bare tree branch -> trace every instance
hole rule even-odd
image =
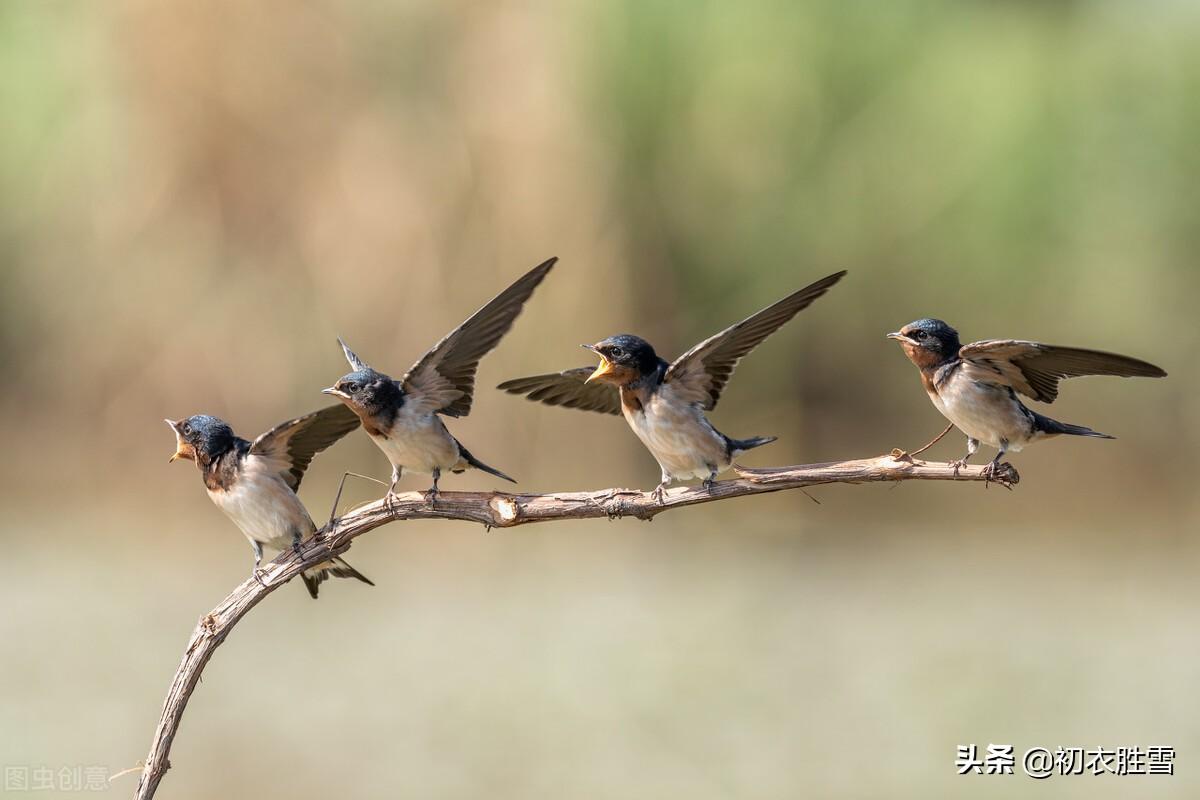
[[[169,690],[135,796],[139,800],[151,799],[169,766],[168,754],[187,704],[209,659],[240,619],[269,594],[303,571],[347,550],[354,538],[394,520],[441,519],[476,522],[489,527],[509,528],[529,523],[571,519],[635,517],[646,521],[670,509],[731,498],[834,483],[894,482],[907,480],[988,481],[981,467],[970,466],[957,469],[949,464],[918,461],[900,450],[877,458],[767,469],[738,469],[738,479],[717,482],[710,488],[699,486],[670,489],[660,504],[647,491],[619,489],[594,492],[523,494],[500,492],[442,492],[432,505],[422,493],[405,493],[390,505],[381,500],[358,509],[335,521],[303,544],[299,552],[285,551],[265,568],[264,585],[248,578],[198,623],[190,638]],[[1011,488],[1020,478],[1011,466],[1006,463],[990,481]]]

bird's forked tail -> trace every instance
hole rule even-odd
[[[460,458],[461,458],[460,465],[464,462],[471,467],[485,472],[494,476],[515,484],[517,481],[499,470],[488,465],[480,461],[476,458],[464,447],[459,442]],[[456,467],[453,471],[458,472],[463,471]]]
[[[727,445],[731,459],[736,457],[744,452],[776,441],[778,437],[774,436],[759,436],[739,440],[726,437]]]
[[[307,590],[313,599],[318,599],[318,586],[330,576],[342,578],[354,578],[371,586],[375,585],[372,581],[360,573],[340,557],[334,557],[311,569],[301,573],[301,577]]]
[[[1035,426],[1037,430],[1046,435],[1072,435],[1108,439],[1115,439],[1115,436],[1096,431],[1087,427],[1060,422],[1044,416],[1035,412],[1031,412],[1034,416]]]

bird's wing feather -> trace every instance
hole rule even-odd
[[[1126,377],[1162,377],[1167,374],[1160,368],[1147,362],[1121,355],[1092,350],[1056,346],[1021,340],[985,340],[963,346],[959,352],[960,357],[971,367],[974,374],[977,370],[992,380],[1010,386],[1015,390],[1036,400],[1051,403],[1058,397],[1058,382],[1064,378],[1091,375],[1108,375]]]
[[[251,446],[249,454],[261,456],[294,491],[298,490],[302,477],[314,456],[360,425],[358,416],[345,405],[339,404],[283,423],[258,437]]]
[[[671,383],[687,402],[700,403],[707,411],[715,408],[722,391],[741,359],[796,314],[825,293],[847,273],[842,271],[815,282],[696,345],[673,362],[668,369],[664,381]]]
[[[493,349],[510,329],[530,296],[556,262],[552,257],[525,274],[441,340],[412,367],[400,382],[408,403],[414,404],[417,409],[458,417],[468,415],[472,404],[476,372],[481,358]]]
[[[513,394],[524,395],[527,399],[553,405],[611,414],[621,414],[621,403],[618,387],[608,383],[585,383],[588,376],[595,370],[591,367],[581,367],[561,372],[515,379],[500,384],[497,388]]]

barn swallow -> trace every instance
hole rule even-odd
[[[265,547],[278,552],[290,547],[297,550],[303,538],[316,532],[315,524],[296,494],[303,476],[313,457],[358,426],[359,418],[340,404],[282,423],[250,442],[237,436],[228,424],[213,416],[197,415],[176,421],[165,420],[176,434],[177,448],[170,461],[182,458],[197,463],[210,499],[244,532],[254,552],[253,578],[262,583],[260,567]],[[301,577],[312,598],[317,598],[319,584],[330,576],[352,578],[375,585],[338,556],[302,572]]]
[[[322,392],[337,397],[361,419],[366,432],[392,464],[392,476],[385,499],[393,500],[396,486],[404,470],[431,475],[434,482],[426,495],[431,502],[436,498],[440,476],[446,470],[459,474],[472,467],[515,484],[516,480],[475,458],[447,429],[439,416],[461,417],[469,414],[473,399],[475,376],[481,358],[495,348],[511,327],[527,301],[558,259],[553,257],[525,274],[436,344],[398,381],[368,366],[342,340],[338,340],[353,371]]]
[[[1025,407],[1017,393],[1050,404],[1058,397],[1058,382],[1064,378],[1092,375],[1108,375],[1126,377],[1165,377],[1167,372],[1147,362],[1117,354],[1017,340],[985,340],[961,346],[957,331],[941,320],[928,318],[915,321],[886,336],[899,341],[906,355],[918,368],[927,394],[943,416],[967,435],[967,454],[951,464],[960,469],[977,450],[981,442],[998,449],[997,455],[984,469],[985,478],[996,475],[1002,458],[1009,450],[1016,452],[1035,441],[1063,434],[1108,439],[1116,438],[1083,426],[1059,422]]]
[[[701,478],[710,489],[718,474],[730,466],[734,458],[748,450],[776,441],[773,435],[734,440],[715,429],[704,413],[714,409],[726,384],[740,360],[776,330],[826,292],[847,273],[843,271],[821,279],[694,346],[670,364],[658,356],[650,344],[637,336],[621,334],[584,347],[600,357],[600,365],[511,380],[499,385],[499,389],[543,403],[624,416],[633,431],[655,458],[661,469],[661,481],[652,494],[661,503],[666,489],[673,480]]]

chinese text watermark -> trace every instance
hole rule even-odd
[[[1037,779],[1045,779],[1055,775],[1114,775],[1118,776],[1141,775],[1174,775],[1174,747],[1160,746],[1107,748],[1059,747],[1053,750],[1043,747],[1030,747],[1019,756],[1012,744],[988,744],[982,752],[977,744],[957,745],[955,765],[960,775],[975,774],[997,775],[1013,774],[1018,767],[1025,775]]]
[[[3,767],[3,788],[5,792],[64,792],[107,791],[110,787],[110,771],[107,766],[91,765],[65,765],[56,767],[45,765],[7,765]]]

